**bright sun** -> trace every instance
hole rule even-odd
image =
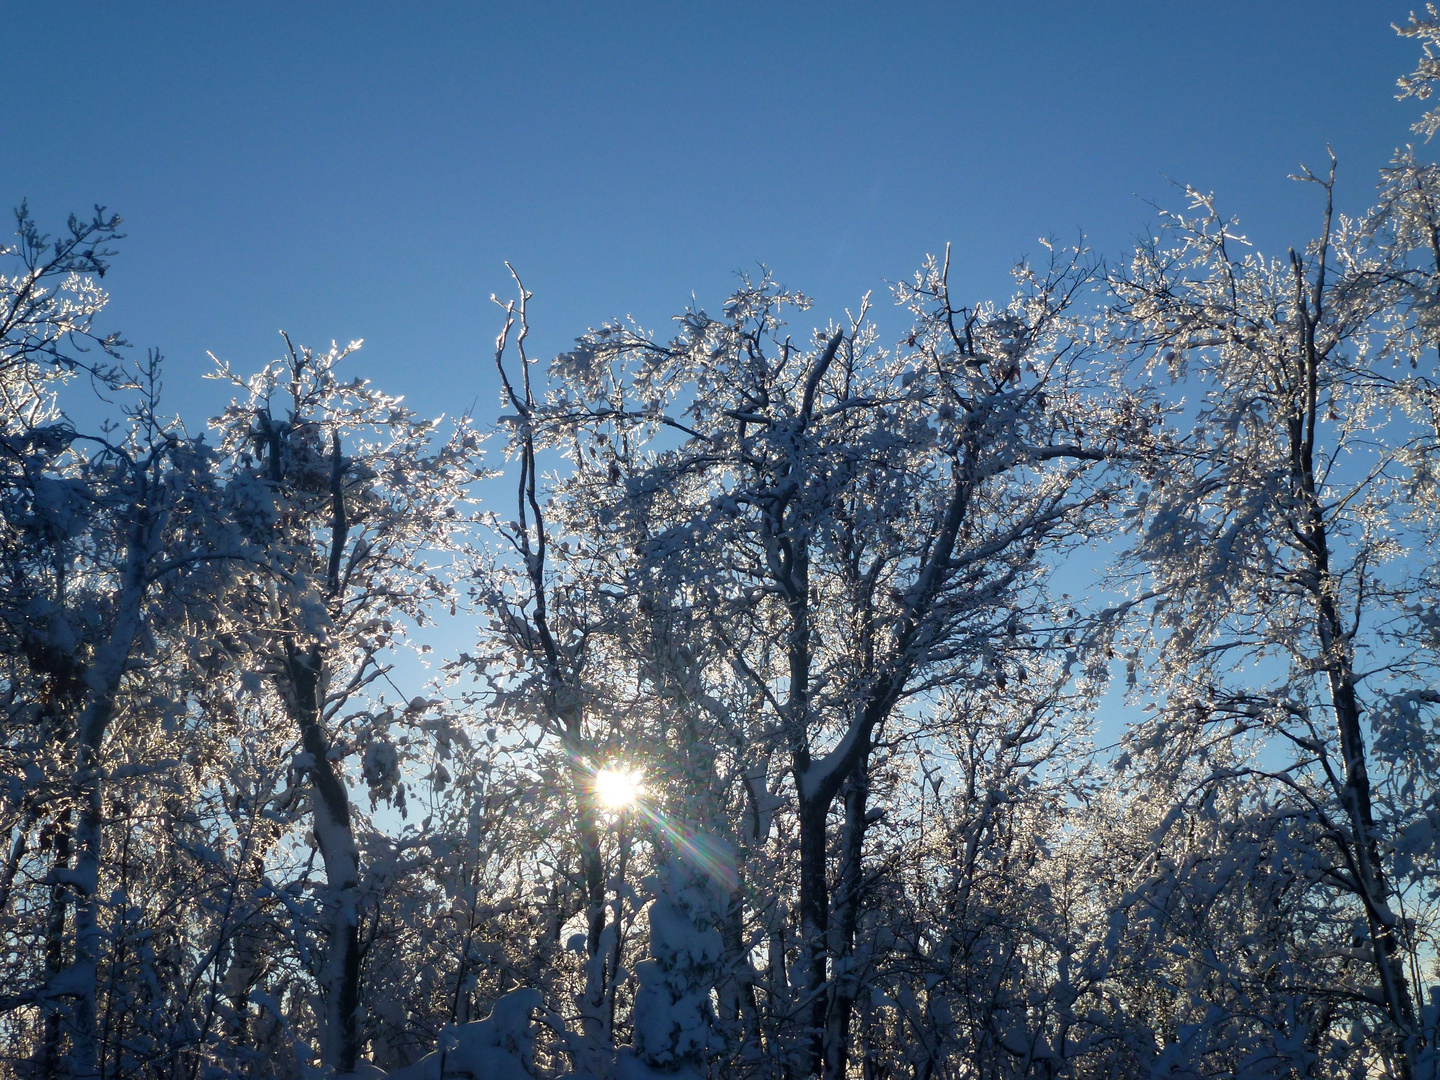
[[[607,767],[597,771],[594,776],[594,788],[596,795],[603,806],[611,810],[622,810],[634,804],[642,792],[641,773],[637,770],[620,767]]]

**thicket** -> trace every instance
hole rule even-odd
[[[592,329],[546,366],[527,354],[527,291],[501,305],[494,359],[507,412],[488,430],[464,417],[430,422],[344,370],[348,350],[292,347],[252,375],[219,365],[234,402],[206,426],[168,418],[159,395],[160,362],[98,326],[120,221],[102,210],[47,238],[22,206],[0,285],[0,886],[0,1068],[37,1077],[579,1077],[608,1078],[1435,1077],[1440,1067],[1440,169],[1404,150],[1382,170],[1376,206],[1352,217],[1336,209],[1335,163],[1305,174],[1319,232],[1278,259],[1259,254],[1200,191],[1119,261],[1052,246],[1003,302],[968,302],[949,291],[949,251],[892,291],[906,325],[897,335],[868,309],[808,331],[808,300],[765,277],[744,280],[717,316],[686,310],[669,340],[623,322]],[[1426,48],[1401,94],[1426,100],[1440,75],[1435,9],[1401,30]],[[437,661],[426,687],[400,658],[437,621],[469,646]],[[1114,678],[1134,705],[1118,743],[1097,738],[1097,708]],[[70,405],[90,392],[121,405],[113,423],[82,431]],[[1111,563],[1101,588],[1082,590],[1073,567],[1101,550]]]

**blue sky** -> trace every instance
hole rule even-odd
[[[198,419],[216,410],[220,387],[200,381],[210,349],[244,370],[277,355],[281,327],[305,343],[366,338],[355,367],[426,412],[456,411],[478,396],[481,418],[499,411],[488,355],[498,322],[487,296],[508,286],[502,260],[512,260],[535,293],[535,345],[553,353],[594,322],[627,313],[657,327],[695,296],[718,308],[738,271],[766,261],[784,283],[816,296],[820,322],[874,288],[886,322],[885,285],[952,241],[958,292],[967,299],[1005,294],[1008,266],[1044,233],[1070,238],[1084,228],[1097,250],[1114,255],[1155,216],[1144,200],[1179,203],[1167,176],[1211,189],[1267,249],[1303,242],[1319,213],[1314,191],[1285,180],[1300,160],[1320,164],[1328,141],[1340,156],[1343,205],[1364,207],[1378,168],[1407,139],[1418,106],[1393,101],[1394,79],[1412,66],[1416,48],[1389,29],[1409,8],[1378,2],[813,4],[86,4],[11,4],[5,12],[10,99],[1,119],[0,200],[28,199],[44,224],[101,201],[124,216],[129,236],[111,277],[111,325],[169,357],[169,403]]]

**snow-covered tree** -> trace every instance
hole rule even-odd
[[[13,772],[8,802],[20,812],[5,872],[4,905],[15,904],[17,875],[38,870],[29,847],[31,829],[40,828],[39,865],[46,865],[42,968],[20,978],[11,1006],[37,1011],[42,1023],[31,1057],[46,1075],[96,1076],[106,1065],[96,1026],[102,971],[113,942],[105,886],[107,785],[130,751],[111,737],[115,722],[160,651],[159,640],[174,627],[186,596],[200,610],[222,592],[226,566],[246,553],[225,526],[225,500],[210,449],[159,413],[159,356],[134,366],[121,361],[119,335],[99,335],[90,328],[105,299],[94,280],[104,272],[118,221],[98,213],[88,225],[71,218],[67,235],[49,244],[21,208],[17,245],[5,251],[21,265],[15,277],[4,277],[0,377],[4,385],[4,592],[6,732]],[[55,395],[69,375],[82,370],[93,384],[128,401],[123,418],[90,434],[79,431],[61,412]]]
[[[424,625],[453,602],[452,587],[438,564],[468,521],[463,502],[478,469],[479,440],[462,418],[445,438],[436,438],[440,422],[419,419],[404,405],[357,378],[346,380],[335,369],[359,344],[318,352],[289,346],[285,356],[247,380],[220,370],[244,394],[218,420],[222,449],[231,463],[230,487],[246,491],[247,538],[265,551],[265,561],[232,596],[238,689],[260,692],[262,680],[271,686],[300,739],[294,768],[308,780],[311,828],[326,874],[318,900],[325,947],[316,951],[315,970],[323,1008],[321,1062],[343,1073],[353,1070],[361,1047],[361,913],[366,901],[360,822],[346,783],[346,760],[362,756],[363,780],[397,806],[406,802],[395,725],[437,733],[446,747],[457,737],[446,717],[423,695],[386,708],[376,685],[391,685],[392,651],[408,626]],[[446,767],[437,761],[432,774],[438,779]]]
[[[1119,409],[1105,400],[1103,370],[1091,360],[1085,329],[1067,310],[1089,280],[1080,252],[1060,252],[1040,271],[1021,268],[1022,293],[1007,307],[956,308],[949,297],[945,264],[932,263],[899,293],[918,321],[896,350],[881,349],[865,311],[801,344],[783,331],[782,313],[808,303],[765,280],[743,285],[718,319],[691,310],[669,344],[623,324],[595,330],[556,363],[559,382],[532,423],[573,453],[572,503],[585,505],[592,535],[608,533],[635,595],[704,613],[702,648],[722,681],[738,675],[755,708],[733,777],[768,814],[778,786],[793,803],[798,891],[784,900],[794,916],[798,956],[769,1006],[781,1017],[792,1068],[839,1077],[847,1069],[854,1004],[867,988],[860,928],[869,890],[865,839],[885,810],[872,804],[877,753],[889,739],[910,738],[939,691],[1024,681],[1046,651],[1065,652],[1042,598],[1049,557],[1097,527],[1116,480],[1092,472],[1148,431],[1149,416],[1122,392]],[[767,767],[772,752],[785,768]]]
[[[1429,547],[1411,512],[1417,448],[1428,437],[1413,408],[1428,375],[1415,375],[1429,334],[1424,305],[1415,298],[1414,250],[1429,252],[1431,237],[1409,217],[1417,171],[1406,163],[1388,175],[1385,206],[1369,219],[1353,220],[1333,211],[1334,160],[1325,174],[1304,173],[1325,199],[1319,237],[1280,260],[1255,254],[1207,196],[1191,191],[1190,213],[1169,216],[1162,236],[1141,245],[1127,268],[1112,275],[1118,334],[1146,365],[1190,390],[1192,425],[1184,437],[1143,469],[1134,555],[1151,575],[1152,616],[1143,646],[1154,650],[1154,693],[1164,704],[1137,736],[1137,750],[1153,750],[1171,766],[1208,765],[1191,798],[1204,801],[1207,786],[1269,781],[1263,796],[1280,820],[1249,841],[1271,851],[1279,874],[1297,842],[1317,861],[1299,874],[1317,894],[1341,898],[1360,928],[1369,971],[1352,992],[1373,1001],[1380,1051],[1403,1077],[1430,1075],[1435,1021],[1422,1008],[1433,837],[1433,786],[1403,779],[1425,774],[1436,748],[1433,726],[1421,716],[1433,697],[1434,655],[1396,634],[1414,618]]]

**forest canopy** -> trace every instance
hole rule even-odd
[[[1014,271],[1014,294],[985,300],[952,294],[949,247],[891,288],[889,311],[863,301],[831,319],[765,272],[743,277],[715,315],[693,304],[664,336],[624,320],[589,329],[553,360],[529,352],[530,296],[519,274],[495,310],[503,416],[425,418],[346,368],[357,343],[315,350],[283,337],[279,359],[254,367],[215,362],[232,402],[211,420],[167,413],[158,352],[140,353],[106,324],[103,278],[122,246],[121,219],[101,207],[47,236],[22,202],[0,277],[0,1066],[23,1077],[735,1080],[1200,1077],[1435,1078],[1440,1066],[1440,168],[1407,147],[1381,169],[1374,205],[1349,212],[1334,157],[1296,177],[1317,228],[1278,257],[1255,250],[1213,194],[1185,188],[1127,253],[1052,242]],[[1435,9],[1399,30],[1424,50],[1398,96],[1427,102],[1440,77]],[[1413,125],[1427,140],[1440,126],[1435,107]]]

